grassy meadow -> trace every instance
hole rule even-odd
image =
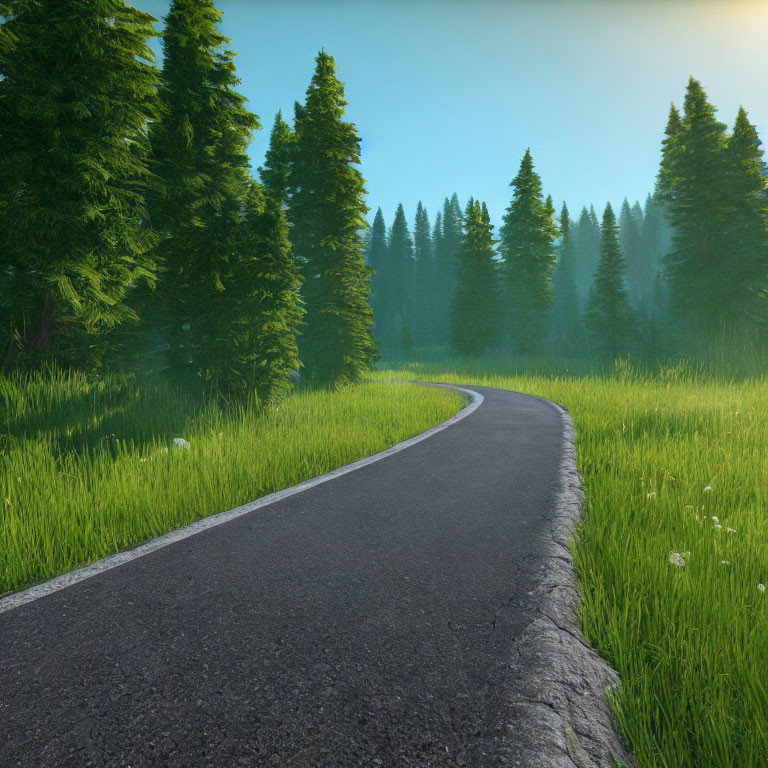
[[[118,375],[99,378],[77,373],[51,373],[29,377],[0,378],[0,593],[11,591],[130,547],[175,528],[318,475],[388,447],[454,415],[464,402],[456,392],[379,380],[334,391],[300,391],[265,409],[245,408],[226,410],[153,379]]]
[[[699,369],[687,364],[643,370],[621,363],[600,370],[583,362],[568,366],[525,361],[424,362],[378,373],[362,384],[335,391],[300,391],[267,408],[225,409],[152,378],[61,373],[0,379],[0,592],[13,590],[134,545],[166,531],[293,484],[382,449],[454,415],[463,401],[455,392],[407,385],[404,379],[487,385],[540,395],[567,406],[578,428],[578,458],[587,497],[583,519],[573,546],[582,593],[581,620],[585,636],[619,672],[623,685],[612,701],[622,731],[643,768],[751,768],[767,764],[768,746],[768,561],[768,381],[755,366]]]
[[[684,365],[641,372],[621,363],[600,373],[530,363],[531,374],[500,361],[409,365],[401,375],[413,379],[487,385],[539,395],[567,406],[578,430],[578,460],[586,494],[584,517],[573,548],[583,596],[581,620],[585,636],[619,671],[623,688],[613,702],[620,728],[644,768],[754,768],[768,764],[768,591],[768,461],[768,379],[744,374],[737,380]]]

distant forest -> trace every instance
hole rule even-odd
[[[756,129],[740,109],[731,131],[719,121],[700,84],[691,78],[682,111],[670,109],[656,189],[642,204],[625,202],[617,216],[611,208],[556,212],[526,151],[516,176],[497,240],[484,202],[451,195],[432,219],[421,204],[408,218],[401,205],[389,226],[379,210],[369,226],[357,128],[345,119],[347,102],[333,57],[320,51],[303,103],[296,102],[292,122],[276,115],[264,164],[253,174],[246,151],[260,118],[246,108],[228,39],[219,32],[221,17],[212,0],[173,0],[160,34],[152,17],[119,0],[53,4],[19,0],[3,4],[0,16],[0,368],[7,373],[50,366],[157,372],[185,385],[204,386],[232,401],[267,401],[302,380],[330,387],[356,380],[378,360],[438,355],[535,354],[661,357],[732,337],[765,346],[768,296],[766,170]],[[148,40],[162,37],[164,66],[156,68]]]
[[[471,199],[463,206],[455,192],[432,218],[419,202],[411,225],[401,204],[389,228],[379,208],[367,236],[367,262],[373,269],[372,296],[380,354],[391,359],[442,354],[448,348],[461,355],[477,356],[494,352],[657,357],[700,349],[718,340],[739,338],[739,343],[764,344],[768,306],[768,202],[765,165],[757,132],[741,108],[731,132],[719,121],[699,82],[690,78],[682,114],[671,106],[656,187],[643,203],[624,200],[617,216],[609,204],[598,214],[593,205],[572,216],[565,203],[557,216],[527,150],[511,186],[513,191],[496,241],[485,205]]]
[[[431,222],[420,202],[411,228],[402,205],[398,206],[392,225],[387,227],[380,207],[377,211],[367,237],[367,262],[374,268],[372,300],[376,322],[376,335],[383,355],[398,357],[413,354],[415,350],[440,349],[454,344],[462,352],[473,354],[474,338],[461,339],[460,326],[468,321],[459,304],[467,303],[464,313],[471,312],[473,297],[457,294],[460,252],[467,238],[467,223],[473,216],[473,203],[462,208],[457,194],[451,195]],[[489,344],[478,343],[476,353],[481,354],[491,346],[513,348],[518,345],[541,350],[541,343],[554,352],[586,354],[601,347],[590,338],[585,315],[596,286],[595,281],[601,253],[602,224],[593,205],[583,210],[573,219],[565,203],[553,224],[558,228],[556,238],[545,247],[550,253],[544,307],[543,335],[529,341],[512,334],[503,342],[504,309],[514,323],[514,307],[504,307],[503,294],[511,301],[511,286],[506,286],[508,265],[497,243],[487,238],[491,266],[489,295],[478,295],[480,316],[492,310],[498,314],[488,335]],[[620,268],[629,306],[637,321],[637,331],[646,336],[632,341],[652,347],[669,315],[669,289],[664,270],[664,256],[671,250],[672,230],[659,198],[649,194],[643,204],[624,201],[618,216],[618,244],[624,263]],[[462,280],[464,291],[472,277],[470,266]],[[629,348],[622,338],[621,351],[626,352]]]

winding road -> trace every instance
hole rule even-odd
[[[534,765],[519,758],[531,749],[531,729],[522,727],[514,690],[525,685],[528,664],[518,648],[520,638],[538,617],[564,441],[561,415],[552,404],[530,396],[474,386],[486,399],[475,412],[408,448],[57,591],[0,613],[0,766],[20,768],[302,766],[314,768]],[[535,764],[573,766],[564,756]]]

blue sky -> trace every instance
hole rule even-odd
[[[262,162],[275,110],[292,117],[294,100],[303,100],[320,47],[335,57],[349,103],[348,114],[363,138],[363,167],[372,213],[380,204],[389,225],[401,200],[411,221],[420,198],[433,218],[444,196],[457,191],[463,203],[470,195],[487,201],[494,223],[499,224],[512,192],[508,186],[528,145],[547,192],[559,207],[565,199],[574,216],[583,204],[619,204],[624,197],[643,200],[653,185],[670,100],[680,104],[689,74],[701,79],[723,122],[731,124],[741,102],[764,138],[768,127],[765,42],[768,37],[768,0],[540,0],[531,3],[508,0],[219,0],[217,5],[224,13],[222,32],[231,38],[243,91],[264,126],[256,135],[250,149],[254,169]],[[170,6],[166,0],[135,0],[132,4],[161,18]]]

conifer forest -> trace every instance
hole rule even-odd
[[[263,44],[262,31],[230,37],[223,27],[234,0],[164,0],[161,18],[126,0],[0,0],[0,642],[7,599],[26,589],[378,453],[463,413],[471,386],[544,398],[565,408],[575,428],[574,473],[585,498],[566,544],[578,597],[571,613],[580,635],[616,671],[616,685],[600,694],[628,758],[567,764],[683,768],[759,768],[768,766],[768,538],[768,166],[752,104],[740,105],[739,76],[728,81],[729,108],[720,110],[704,76],[674,77],[675,103],[648,116],[658,137],[643,196],[629,180],[621,199],[564,199],[546,137],[533,134],[501,152],[486,190],[451,170],[436,207],[424,167],[403,178],[401,202],[384,204],[365,162],[377,149],[350,96],[358,62],[315,45],[300,91],[282,94],[295,107],[268,114],[246,94],[239,47]],[[0,765],[42,765],[33,737],[3,737],[2,713],[15,707],[0,685]],[[276,752],[234,765],[327,765]],[[467,751],[439,742],[449,766],[490,766]],[[460,4],[414,0],[435,15],[435,38]],[[570,107],[553,99],[545,106],[567,142]],[[409,4],[375,0],[382,16],[407,19]],[[421,147],[431,140],[417,132],[420,115],[405,109],[400,117]],[[300,3],[286,0],[298,29],[313,40]],[[180,752],[168,762],[145,763],[130,749],[134,765],[197,766]],[[398,97],[373,90],[366,97],[398,112]],[[503,212],[489,202],[493,182],[507,190]],[[346,4],[328,0],[329,14],[342,25]],[[578,0],[598,26],[601,3]],[[480,0],[475,10],[481,19],[500,3]],[[584,83],[584,104],[606,84]],[[393,753],[367,765],[401,766]],[[254,159],[253,138],[262,134],[266,151]],[[428,89],[416,76],[396,89]],[[458,154],[483,141],[480,127]],[[103,757],[88,765],[129,765]],[[687,9],[697,0],[670,0]],[[628,87],[615,100],[635,98]]]

